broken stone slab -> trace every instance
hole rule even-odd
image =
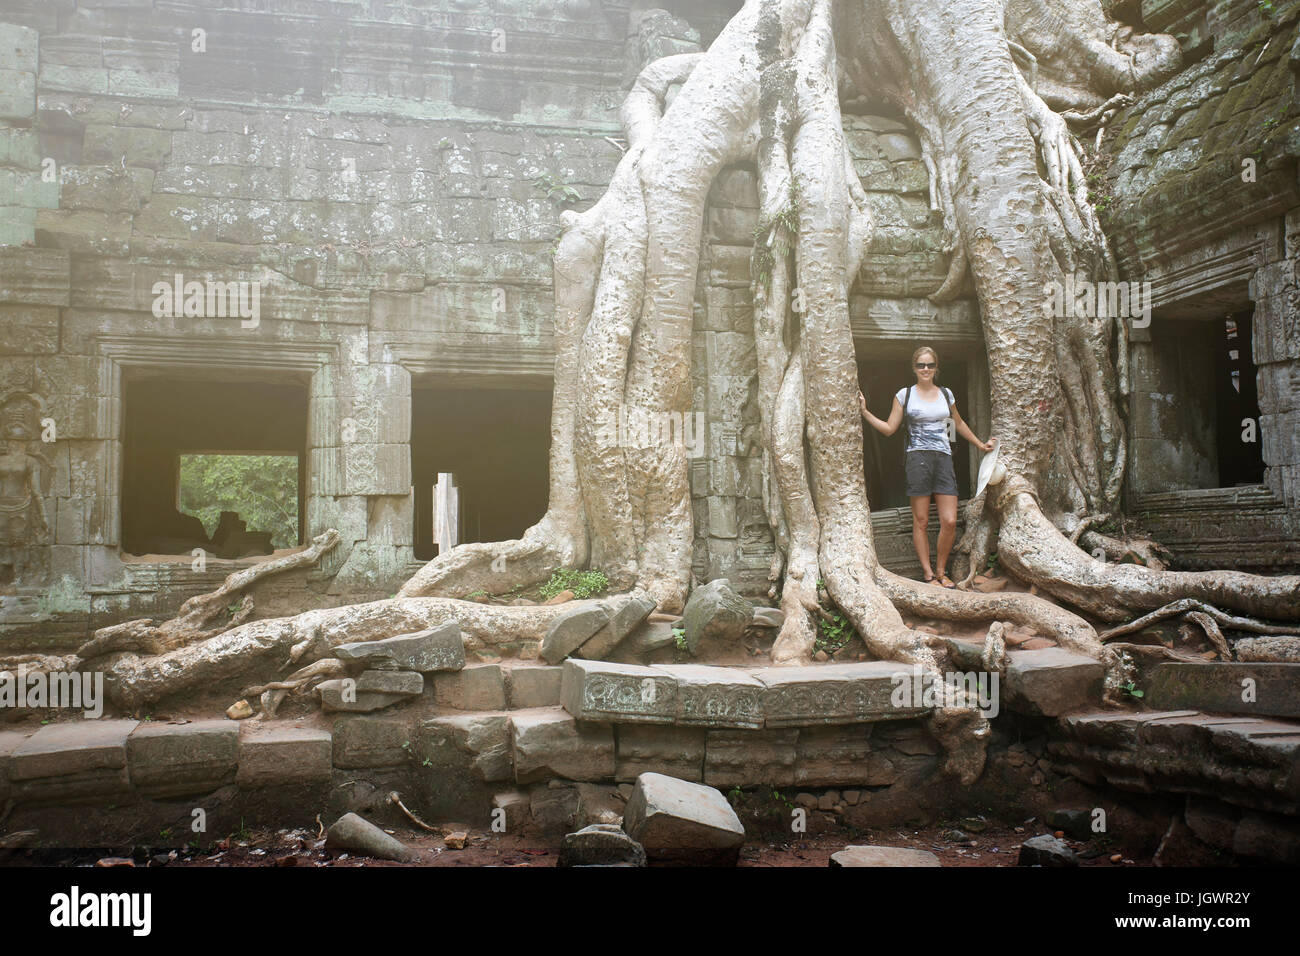
[[[663,670],[639,665],[569,659],[565,662],[562,680],[561,698],[563,707],[577,719],[626,723],[674,723],[677,715],[677,691],[675,679]]]
[[[767,668],[752,672],[752,676],[765,686],[762,699],[766,728],[824,724],[837,724],[901,719],[926,714],[931,709],[905,699],[896,705],[893,692],[904,681],[911,681],[912,673],[893,662],[875,661],[860,663],[819,666]]]
[[[237,764],[239,725],[227,720],[215,719],[182,724],[141,722],[127,739],[128,766],[132,784],[146,796],[160,798],[206,793],[234,781]]]
[[[615,780],[622,782],[633,782],[644,772],[657,772],[680,779],[697,782],[701,781],[705,750],[706,731],[702,728],[673,727],[642,724],[629,724],[618,727],[617,737],[617,754]]]
[[[755,607],[752,623],[753,626],[778,629],[784,625],[784,614],[779,608],[761,607]]]
[[[372,712],[420,695],[423,690],[424,680],[422,674],[412,671],[386,670],[367,670],[354,678],[338,678],[322,682],[316,689],[324,711],[363,712]]]
[[[373,641],[342,644],[334,648],[333,654],[351,669],[375,668],[385,664],[385,669],[409,670],[421,673],[458,670],[465,666],[466,659],[463,641],[458,622],[452,621],[434,628]]]
[[[638,778],[624,815],[624,829],[631,838],[641,844],[649,858],[704,865],[733,865],[738,861],[740,848],[745,840],[745,831],[733,808],[722,793],[715,788],[655,773],[645,773]]]
[[[80,720],[47,725],[15,747],[9,761],[9,775],[15,800],[22,802],[73,803],[129,791],[126,751],[126,740],[139,723],[131,720]]]
[[[1159,664],[1150,671],[1146,684],[1146,702],[1153,707],[1192,708],[1212,712],[1300,718],[1300,664],[1276,663],[1169,663]]]
[[[433,680],[435,701],[440,706],[461,710],[482,711],[502,710],[506,708],[506,685],[503,670],[498,664],[470,664],[459,671],[434,675]]]
[[[377,858],[400,862],[409,862],[415,858],[416,853],[400,841],[355,813],[346,813],[328,828],[326,836],[327,847],[343,849]]]
[[[515,777],[520,784],[555,778],[592,782],[613,779],[615,767],[614,736],[612,726],[577,720],[562,710],[549,711],[518,712],[513,716]]]
[[[760,729],[765,724],[761,698],[765,686],[748,674],[731,668],[691,664],[675,665],[652,665],[652,669],[664,672],[672,677],[676,686],[676,724],[723,728]]]
[[[332,774],[332,735],[327,729],[282,727],[257,728],[245,723],[239,740],[236,784],[241,788],[256,788],[281,785],[310,784],[328,782]]]
[[[1095,706],[1101,699],[1104,677],[1104,666],[1093,658],[1058,648],[1048,648],[1032,651],[1012,651],[1007,654],[1007,666],[1004,686],[1007,705],[1014,710],[1052,717]]]
[[[909,848],[869,845],[851,845],[831,855],[828,866],[833,867],[939,867],[943,864],[933,852]]]
[[[657,605],[656,601],[648,597],[640,595],[633,595],[623,602],[613,611],[607,624],[584,642],[575,652],[575,656],[591,660],[603,660],[652,613]]]
[[[561,693],[563,668],[559,666],[516,666],[509,671],[509,708],[514,709],[526,709],[542,707],[555,707],[561,705]]]
[[[675,622],[647,619],[617,646],[609,656],[610,661],[625,663],[642,663],[653,656],[676,646],[676,635],[674,631]]]
[[[646,854],[644,848],[625,833],[620,826],[607,824],[593,824],[573,833],[567,834],[562,842],[557,862],[557,867],[628,865],[639,867],[646,866]]]
[[[533,826],[545,832],[568,831],[572,829],[577,819],[580,802],[580,794],[575,786],[552,787],[544,784],[540,784],[531,788],[529,792],[529,811]]]
[[[1078,862],[1077,855],[1062,841],[1049,833],[1027,839],[1021,846],[1017,866],[1038,866],[1061,867],[1076,866]]]
[[[715,580],[695,589],[690,595],[683,613],[687,650],[694,655],[703,640],[717,641],[727,644],[739,642],[745,629],[754,618],[754,609],[752,604],[733,590],[727,578]]]
[[[550,664],[558,664],[574,652],[586,641],[609,622],[611,612],[603,603],[571,609],[555,618],[542,641],[539,650],[540,658]]]

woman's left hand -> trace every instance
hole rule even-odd
[[[977,442],[978,446],[983,452],[991,452],[995,447],[995,442],[991,440],[987,441]]]

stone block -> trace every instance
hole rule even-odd
[[[646,865],[646,855],[642,846],[626,834],[620,826],[605,824],[595,824],[565,836],[561,846],[556,867],[595,866],[606,866],[615,865],[639,867]]]
[[[725,788],[756,785],[791,786],[795,780],[797,729],[746,731],[709,731],[707,735],[704,769],[704,782],[710,785]]]
[[[585,720],[601,720],[622,723],[674,723],[677,711],[676,683],[672,676],[658,669],[630,664],[614,664],[605,662],[570,660],[564,664],[561,697],[564,708],[575,717]]]
[[[801,728],[798,733],[796,748],[795,785],[811,787],[827,787],[857,785],[868,785],[872,724]]]
[[[1059,648],[1049,648],[1031,651],[1009,651],[1005,682],[1007,704],[1010,708],[1038,715],[1054,717],[1096,705],[1100,700],[1104,677],[1104,668],[1098,660]]]
[[[624,815],[624,828],[630,837],[642,845],[649,858],[701,864],[735,864],[746,834],[734,810],[721,792],[715,788],[654,773],[645,773],[638,778]]]
[[[928,851],[902,847],[872,846],[849,846],[831,855],[828,866],[835,867],[939,867],[943,864],[936,855]]]
[[[28,734],[6,731],[2,731],[0,735],[0,806],[8,799],[11,787],[10,782],[10,772],[13,752],[28,738]]]
[[[533,825],[543,831],[571,830],[575,824],[579,813],[580,795],[576,787],[571,786],[551,787],[540,785],[529,789],[529,812]]]
[[[549,664],[558,664],[575,651],[609,622],[610,614],[608,608],[600,603],[570,610],[556,617],[540,645],[539,656]]]
[[[255,728],[245,723],[239,740],[236,782],[239,787],[249,789],[285,785],[314,784],[328,781],[332,774],[332,734],[327,730],[312,728],[278,727]]]
[[[704,640],[726,644],[738,642],[754,615],[753,605],[733,590],[728,580],[724,578],[712,581],[692,591],[682,615],[687,648],[693,655]],[[734,533],[719,535],[711,531],[716,537],[735,537]],[[714,509],[711,503],[709,511],[712,521]],[[731,510],[734,517],[734,506]]]
[[[531,818],[529,797],[525,792],[515,790],[495,794],[492,800],[493,811],[500,810],[505,812],[500,815],[494,813],[494,817],[501,819],[506,833],[518,833],[527,826]]]
[[[1209,662],[1198,664],[1170,662],[1157,665],[1149,674],[1146,689],[1146,703],[1155,707],[1190,708],[1211,712],[1289,717],[1300,717],[1300,664],[1280,663],[1223,663]]]
[[[68,722],[47,725],[15,747],[9,761],[9,775],[15,800],[20,803],[40,802],[53,804],[78,802],[128,792],[129,786],[126,757],[126,740],[138,724],[134,720],[76,720]]]
[[[520,784],[557,778],[594,782],[614,779],[615,753],[613,729],[608,725],[578,721],[563,711],[518,713],[513,717],[515,777]]]
[[[563,668],[558,666],[516,666],[509,671],[509,707],[513,709],[526,709],[540,707],[554,707],[560,705]]]
[[[509,780],[512,776],[511,733],[511,719],[503,715],[454,715],[428,719],[420,723],[416,748],[417,765],[424,767],[455,769],[485,783]]]
[[[574,655],[591,660],[603,660],[633,631],[640,625],[655,608],[657,602],[647,597],[639,596],[632,596],[620,604],[612,613],[608,622],[598,631],[584,642]]]
[[[765,723],[761,700],[765,685],[743,672],[729,668],[700,665],[675,665],[653,665],[653,669],[669,674],[676,684],[676,720],[677,724],[722,728],[761,729]]]
[[[435,701],[439,706],[463,710],[483,711],[502,710],[507,706],[505,678],[501,667],[496,664],[471,664],[456,672],[439,674],[433,678]]]
[[[894,706],[893,691],[898,684],[894,675],[911,676],[896,663],[877,661],[864,663],[803,667],[765,668],[752,675],[765,686],[762,698],[766,728],[821,724],[839,724],[897,719],[924,714],[929,708],[917,706]]]
[[[647,620],[614,649],[609,658],[614,661],[628,663],[642,663],[653,655],[675,646],[676,640],[672,622]]]
[[[634,782],[643,772],[655,772],[690,781],[702,782],[705,751],[706,730],[694,728],[628,724],[619,726],[616,731],[616,766],[615,779],[620,782]]]
[[[423,672],[460,670],[465,664],[464,646],[458,623],[450,622],[438,627],[375,641],[343,644],[334,648],[334,655],[351,667],[358,669],[383,665],[396,669]]]
[[[147,796],[164,798],[206,793],[233,782],[236,770],[239,733],[239,724],[222,718],[183,724],[141,722],[127,739],[127,754],[131,784]]]
[[[324,711],[358,712],[362,713],[376,711],[419,695],[423,688],[423,679],[421,674],[411,671],[391,671],[369,670],[354,678],[343,678],[324,681],[315,688]]]
[[[333,765],[340,769],[364,769],[403,766],[410,762],[413,756],[412,729],[409,720],[387,716],[358,716],[338,718],[333,725]]]

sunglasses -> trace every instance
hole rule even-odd
[[[931,362],[929,363],[919,362],[915,364],[915,368],[919,370],[933,369],[937,368],[937,363]]]

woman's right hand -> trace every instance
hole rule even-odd
[[[868,411],[866,398],[860,390],[858,396],[858,403],[861,413],[865,416]]]

